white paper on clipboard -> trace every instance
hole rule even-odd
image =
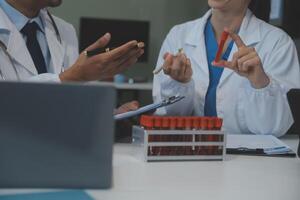
[[[249,149],[247,150],[254,149],[263,149],[265,153],[271,155],[284,154],[292,152],[291,148],[280,140],[274,136],[270,135],[227,135],[227,148],[232,149]]]

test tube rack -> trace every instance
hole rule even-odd
[[[214,160],[224,160],[226,153],[226,136],[225,132],[221,131],[223,120],[219,118],[211,117],[171,117],[149,116],[145,115],[141,117],[140,126],[133,126],[133,143],[143,145],[143,156],[146,161],[191,161],[195,160],[199,161]]]

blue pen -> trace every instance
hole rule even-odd
[[[279,146],[281,147],[267,148],[263,150],[266,151],[273,151],[285,149],[289,149],[290,148],[283,146]]]

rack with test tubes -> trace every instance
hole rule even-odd
[[[221,130],[223,122],[222,119],[214,117],[172,117],[150,116],[143,115],[140,120],[140,126],[135,126],[133,129],[133,143],[143,144],[144,148],[144,157],[146,161],[163,161],[207,160],[224,160],[226,152],[226,134]]]

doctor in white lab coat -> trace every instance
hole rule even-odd
[[[0,0],[0,80],[5,81],[49,81],[60,82],[89,81],[100,80],[110,78],[116,74],[125,70],[137,61],[144,51],[141,47],[144,45],[136,41],[132,41],[122,46],[107,53],[103,53],[89,58],[84,51],[79,56],[78,49],[78,41],[75,30],[72,25],[57,17],[51,15],[46,8],[59,6],[63,0]],[[28,37],[22,31],[27,24],[35,23],[39,26],[37,30],[36,37],[41,54],[38,60],[43,62],[46,68],[46,72],[40,73],[33,58],[28,46]],[[104,48],[109,42],[112,36],[108,33],[101,38],[85,50],[90,51],[99,48]],[[137,102],[133,102],[122,107],[117,113],[137,108]]]
[[[0,55],[0,79],[24,81],[28,80],[55,81],[86,81],[99,80],[111,77],[117,73],[124,70],[137,61],[138,57],[143,54],[143,49],[136,48],[138,41],[132,41],[108,53],[102,54],[89,58],[82,53],[79,57],[78,48],[78,41],[75,30],[72,25],[54,16],[47,12],[46,7],[55,7],[61,4],[63,0],[1,0],[0,15],[0,40],[1,44]],[[19,26],[25,21],[27,19],[26,23],[37,22],[40,26],[37,35],[39,43],[46,61],[47,73],[39,74],[26,45],[27,38],[22,34]],[[111,38],[110,34],[106,34],[86,50],[92,50],[106,46]]]
[[[153,97],[156,102],[173,95],[184,95],[185,99],[173,105],[158,110],[159,115],[192,115],[205,116],[206,99],[215,101],[216,115],[224,119],[223,129],[230,134],[271,134],[279,137],[285,134],[293,122],[293,119],[286,95],[291,88],[300,88],[300,80],[299,63],[296,49],[292,40],[285,32],[258,19],[247,8],[251,0],[208,0],[211,9],[200,19],[175,26],[170,32],[164,42],[158,60],[157,69],[163,65],[163,71],[154,77],[154,84]],[[224,29],[228,29],[233,40],[231,50],[227,59],[219,62],[208,63],[209,47],[206,43],[207,36],[205,31],[208,23],[210,22],[215,39],[219,42]],[[214,67],[224,68],[217,82],[215,99],[207,98],[210,82],[210,75]],[[180,48],[184,48],[184,53],[177,53]],[[228,41],[225,47],[230,48],[231,41]]]

